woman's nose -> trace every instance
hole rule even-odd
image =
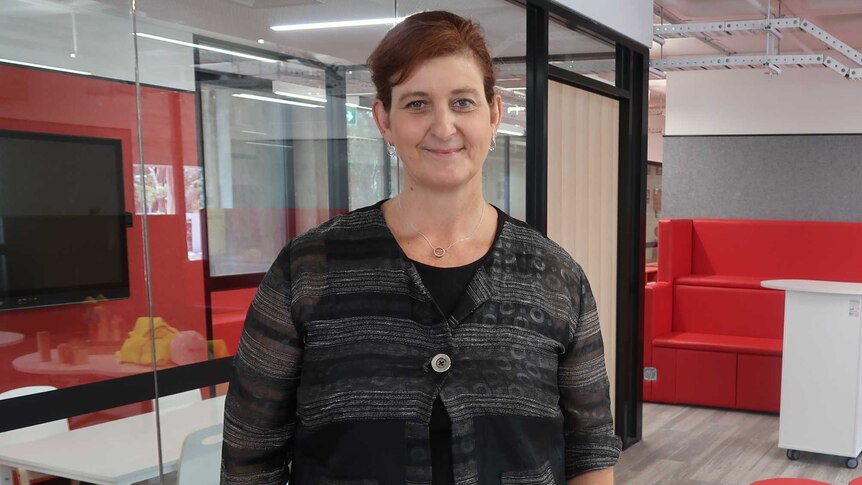
[[[441,139],[447,139],[456,133],[455,120],[453,114],[447,109],[436,109],[434,112],[434,118],[431,131],[434,136]]]

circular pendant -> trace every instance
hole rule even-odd
[[[442,248],[438,247],[433,250],[434,255],[438,258],[442,258],[446,254],[446,250]]]

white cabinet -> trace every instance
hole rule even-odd
[[[800,451],[813,452],[846,457],[848,467],[856,468],[862,447],[862,353],[862,283],[847,283],[806,280],[771,280],[762,282],[763,287],[786,291],[779,431],[779,447],[787,450],[788,459],[797,459]]]

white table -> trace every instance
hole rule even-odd
[[[89,354],[87,363],[76,365],[61,363],[57,349],[51,349],[51,362],[41,362],[39,352],[30,353],[19,356],[12,361],[13,368],[20,372],[35,374],[56,375],[93,375],[109,377],[120,377],[147,372],[153,372],[153,366],[139,364],[118,362],[114,353],[104,354]],[[171,365],[157,367],[161,369],[175,366]]]
[[[44,439],[0,448],[0,467],[13,468],[19,468],[101,485],[125,485],[153,478],[159,475],[155,414],[148,413],[74,430]],[[223,422],[224,397],[220,396],[161,413],[161,428],[163,464],[165,474],[176,471],[183,440],[190,432]]]
[[[24,340],[24,335],[18,332],[14,332],[0,331],[0,347],[11,346],[19,343]]]
[[[862,445],[862,343],[862,283],[853,283],[807,280],[769,280],[761,282],[763,287],[785,291],[785,310],[779,431],[779,447],[787,450],[788,459],[798,459],[800,450],[846,457],[849,468],[856,468]]]

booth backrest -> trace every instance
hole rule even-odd
[[[707,219],[680,219],[661,221],[668,226],[660,234],[660,252],[665,242],[663,236],[676,241],[669,244],[667,250],[674,250],[675,254],[667,254],[671,268],[665,272],[665,277],[673,278],[685,274],[687,268],[694,275],[725,275],[773,278],[833,280],[840,281],[862,281],[862,223],[797,221],[725,220]],[[690,240],[690,251],[680,251],[680,247]],[[662,281],[662,262],[660,253],[659,278]],[[690,236],[683,234],[689,223],[691,228]],[[690,254],[690,262],[679,261]]]

